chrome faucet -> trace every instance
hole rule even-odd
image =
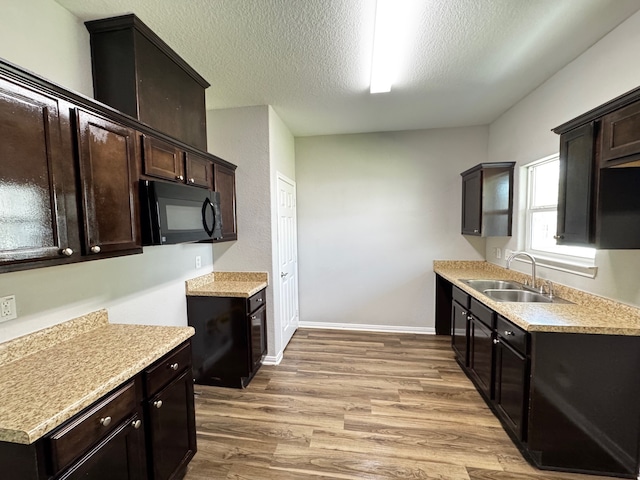
[[[524,256],[528,257],[531,261],[532,269],[531,278],[532,276],[532,282],[531,287],[535,289],[536,287],[536,260],[534,256],[526,252],[514,252],[506,259],[506,268],[510,270],[510,265],[513,259],[518,256]]]

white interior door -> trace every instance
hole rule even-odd
[[[279,267],[278,278],[280,285],[280,314],[282,333],[283,351],[298,327],[299,320],[298,301],[297,238],[296,205],[296,197],[295,182],[279,174],[277,181],[278,195],[278,263]]]

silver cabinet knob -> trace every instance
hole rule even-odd
[[[258,298],[257,301],[259,303],[263,302],[263,298]]]
[[[251,320],[256,320],[257,318],[257,316],[256,315],[252,315],[251,318]]]
[[[564,239],[564,235],[554,235],[553,237],[555,240]]]
[[[184,176],[182,175],[177,175],[176,178],[176,180],[180,181],[184,181]]]
[[[463,311],[461,313],[462,316],[466,316],[467,314],[467,312]]]
[[[505,336],[513,336],[516,334],[513,331],[505,330],[504,333]]]
[[[100,419],[100,424],[106,427],[107,426],[112,422],[112,418],[109,416],[108,416]]]
[[[195,179],[193,178],[189,178],[188,181],[188,183],[193,184],[195,183]]]
[[[134,429],[139,429],[141,425],[141,420],[137,419],[138,420],[133,421],[131,425]]]
[[[473,232],[475,233],[479,233],[479,230],[478,229],[474,229]]]
[[[467,315],[467,320],[471,321],[473,317],[470,315],[468,317]]]
[[[95,254],[100,253],[101,249],[101,247],[97,245],[95,245],[90,248],[90,251]]]
[[[493,344],[496,344],[500,343],[499,339],[493,339]]]
[[[157,409],[161,408],[163,404],[162,400],[158,400],[153,403],[154,407],[158,408]]]
[[[65,255],[66,256],[70,256],[74,253],[72,249],[68,247],[61,250],[61,254]]]
[[[179,367],[179,364],[177,362],[172,364],[171,363],[170,367],[172,370],[177,371]]]

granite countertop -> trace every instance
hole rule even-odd
[[[265,272],[215,272],[205,275],[186,281],[186,295],[191,296],[209,296],[232,297],[250,297],[259,292],[268,286],[268,274]]]
[[[485,261],[434,261],[434,272],[438,274],[528,332],[556,332],[640,336],[640,309],[611,300],[554,283],[554,295],[574,303],[530,303],[498,302],[460,281],[462,279],[502,279],[522,282],[529,277],[528,275],[501,267]]]
[[[106,309],[0,344],[0,441],[27,444],[32,443],[124,382],[182,343],[194,334],[193,327],[174,327],[109,324]]]

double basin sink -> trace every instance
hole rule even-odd
[[[538,292],[518,282],[507,280],[479,279],[461,280],[461,281],[492,299],[499,302],[540,303],[570,303],[565,300],[554,296],[546,295]]]

